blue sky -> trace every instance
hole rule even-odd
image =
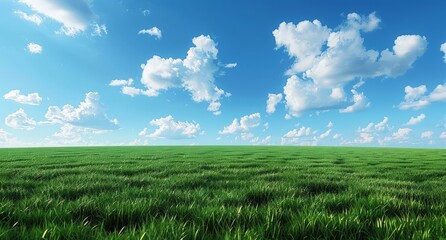
[[[444,147],[446,142],[446,31],[441,20],[446,9],[445,1],[350,1],[206,1],[202,0],[178,1],[20,0],[8,0],[0,2],[0,28],[3,33],[0,41],[0,119],[0,147],[82,145],[166,145],[214,144],[370,146]]]

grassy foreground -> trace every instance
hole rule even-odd
[[[266,147],[92,147],[81,148],[0,149],[0,239],[246,239],[446,239],[446,150],[418,149]]]

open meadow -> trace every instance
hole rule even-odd
[[[324,147],[251,147],[245,146],[203,147],[107,147],[0,149],[0,239],[285,239],[446,239],[446,150],[434,149],[352,148]]]

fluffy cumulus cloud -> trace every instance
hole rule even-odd
[[[363,32],[369,32],[377,29],[381,20],[373,13],[367,16],[362,16],[355,13],[349,13],[346,21],[333,30],[323,25],[319,20],[309,21],[302,21],[297,24],[291,23],[281,23],[277,29],[273,31],[277,48],[283,48],[295,62],[287,72],[290,76],[284,89],[286,104],[290,115],[298,116],[307,111],[340,108],[345,107],[348,103],[344,88],[347,84],[358,79],[362,79],[378,77],[396,77],[402,75],[410,68],[417,58],[424,54],[427,44],[426,38],[418,35],[404,35],[396,37],[392,49],[386,49],[379,51],[367,49],[364,45]],[[352,105],[345,108],[340,112],[352,112],[362,110],[370,105],[363,93],[358,93],[355,87],[352,91]]]
[[[267,106],[266,107],[266,112],[272,114],[270,113],[274,113],[276,110],[276,105],[282,101],[283,96],[280,92],[279,94],[268,94]]]
[[[157,39],[161,39],[162,37],[162,33],[160,29],[156,27],[153,27],[149,29],[143,29],[138,32],[138,34],[147,34],[151,36],[153,36]]]
[[[271,143],[272,136],[268,136],[262,137],[258,136],[254,133],[256,128],[263,125],[263,133],[268,129],[269,125],[267,122],[262,124],[261,113],[253,113],[253,114],[242,116],[240,119],[236,118],[233,119],[232,123],[225,127],[217,133],[221,135],[236,135],[234,139],[236,141],[242,140],[250,144],[257,145],[267,145]]]
[[[284,145],[298,144],[301,145],[314,145],[318,144],[314,136],[309,136],[312,132],[311,128],[302,126],[298,129],[293,129],[288,132],[282,136],[281,140],[281,144]]]
[[[442,139],[446,139],[446,132],[442,132],[440,135],[441,140]]]
[[[127,80],[122,80],[118,79],[112,80],[109,84],[109,86],[131,86],[133,83],[133,79],[131,78]]]
[[[360,132],[365,132],[369,133],[374,132],[381,132],[387,129],[389,129],[388,122],[389,121],[388,117],[384,117],[382,121],[375,124],[376,123],[371,122],[366,126],[368,127],[362,128],[358,131]]]
[[[356,138],[355,143],[363,144],[370,143],[374,140],[374,136],[373,136],[369,133],[364,132],[360,132],[359,135],[359,139],[357,139]]]
[[[44,145],[53,146],[87,146],[102,145],[105,143],[100,143],[95,141],[96,136],[99,134],[103,134],[109,132],[105,130],[100,130],[84,127],[77,126],[67,123],[61,125],[59,131],[54,133],[51,137],[44,138]]]
[[[84,101],[80,103],[78,107],[67,104],[60,108],[57,106],[50,106],[45,116],[49,123],[56,123],[64,125],[69,124],[74,126],[87,128],[101,130],[113,130],[118,128],[118,119],[110,119],[107,115],[103,106],[100,102],[100,97],[99,93],[95,92],[87,93]]]
[[[416,110],[425,107],[430,104],[429,100],[425,97],[425,92],[426,94],[427,89],[425,85],[422,85],[418,87],[405,86],[405,94],[404,99],[405,101],[400,104],[399,107],[400,109],[404,110],[408,109],[412,109]]]
[[[27,45],[27,49],[30,53],[35,54],[39,54],[41,53],[43,49],[41,45],[34,43],[30,43]]]
[[[357,133],[357,138],[356,138],[352,141],[347,141],[343,143],[345,144],[366,144],[371,143],[376,140],[379,139],[383,132],[384,132],[390,129],[388,122],[389,121],[388,117],[384,117],[383,120],[377,123],[371,122],[365,127],[361,128],[362,127],[358,128]]]
[[[35,12],[60,23],[62,26],[58,32],[64,34],[68,36],[73,36],[78,34],[87,30],[89,26],[96,27],[96,22],[97,16],[93,13],[92,8],[92,0],[73,0],[69,1],[59,0],[19,0],[19,2],[25,4]],[[105,28],[101,28],[105,25],[98,25],[101,29],[102,32]],[[95,31],[97,29],[92,29]]]
[[[31,118],[28,118],[27,114],[25,112],[21,107],[20,109],[13,113],[9,115],[5,118],[5,125],[6,125],[12,128],[17,129],[30,130],[34,129],[36,125],[36,121]]]
[[[370,103],[366,97],[363,93],[358,93],[355,89],[351,90],[353,94],[352,101],[353,99],[353,104],[349,106],[344,109],[338,110],[342,113],[348,113],[360,111],[365,109],[369,107],[370,105]]]
[[[412,129],[408,128],[400,128],[390,136],[384,138],[384,142],[390,142],[395,141],[401,143],[405,141],[409,138],[410,133],[412,132]]]
[[[324,132],[320,134],[319,135],[317,130],[313,130],[309,127],[302,126],[299,128],[293,129],[288,132],[282,136],[281,140],[281,144],[284,145],[297,145],[310,146],[314,146],[318,145],[319,141],[325,139],[331,135],[332,130],[330,127]]]
[[[411,117],[407,123],[405,124],[408,125],[415,125],[421,122],[426,118],[425,114],[421,114],[415,117]]]
[[[437,85],[437,87],[429,94],[429,98],[431,102],[444,101],[446,101],[446,83],[442,85]]]
[[[32,22],[38,25],[42,24],[43,20],[38,14],[34,14],[30,15],[22,11],[15,11],[13,12],[21,18],[27,21]]]
[[[200,124],[193,122],[187,122],[175,121],[173,117],[170,115],[164,118],[154,119],[150,121],[151,126],[155,126],[158,128],[153,132],[149,134],[147,128],[143,129],[139,134],[139,136],[144,137],[156,138],[177,139],[192,138],[196,137],[196,135],[200,133]]]
[[[38,93],[31,93],[27,95],[22,95],[20,94],[20,90],[11,90],[10,92],[6,93],[3,97],[8,100],[12,100],[18,103],[32,105],[40,105],[42,99],[39,95]]]
[[[299,129],[294,129],[288,132],[283,136],[286,138],[296,138],[305,136],[309,136],[311,133],[311,128],[307,128],[303,126]]]
[[[250,131],[250,130],[259,126],[261,122],[261,117],[260,113],[252,113],[254,114],[244,116],[239,119],[235,118],[230,125],[226,126],[225,126],[223,130],[219,131],[219,134],[226,134],[245,133]]]
[[[219,68],[217,64],[217,58],[218,50],[214,41],[208,36],[201,35],[192,39],[194,46],[189,49],[186,58],[182,59],[164,58],[158,56],[154,56],[141,65],[143,70],[141,82],[146,88],[142,89],[131,86],[132,83],[122,85],[123,93],[134,96],[135,95],[157,96],[162,92],[174,88],[182,88],[190,93],[193,101],[198,102],[205,102],[209,103],[208,110],[212,112],[216,115],[220,115],[220,99],[225,96],[230,96],[230,94],[219,88],[215,84],[215,75]]]
[[[434,102],[446,101],[446,84],[439,84],[431,93],[427,94],[427,86],[423,85],[417,87],[405,86],[405,92],[404,101],[399,104],[399,109],[404,110],[412,109],[413,110],[418,110],[427,106]]]
[[[421,138],[424,139],[431,139],[433,137],[434,133],[431,131],[425,131],[421,133]]]
[[[444,56],[443,57],[444,62],[446,62],[446,42],[442,44],[440,48],[440,51],[443,52]]]
[[[56,143],[53,145],[83,145],[84,139],[84,134],[87,129],[79,127],[74,126],[70,124],[63,124],[58,132],[54,133],[53,135],[57,140],[52,143]]]
[[[319,136],[319,139],[324,139],[328,137],[331,133],[332,129],[329,129],[323,133]]]
[[[284,88],[284,92],[286,104],[290,115],[295,116],[295,117],[299,116],[304,112],[310,109],[315,110],[325,110],[334,107],[340,107],[345,101],[345,94],[343,88],[336,88],[332,89],[322,88],[318,87],[314,82],[306,80],[299,79],[295,74],[288,79],[286,84]]]

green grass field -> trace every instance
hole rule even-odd
[[[446,150],[418,149],[302,147],[93,147],[81,148],[0,149],[0,239],[231,239],[446,239]]]

